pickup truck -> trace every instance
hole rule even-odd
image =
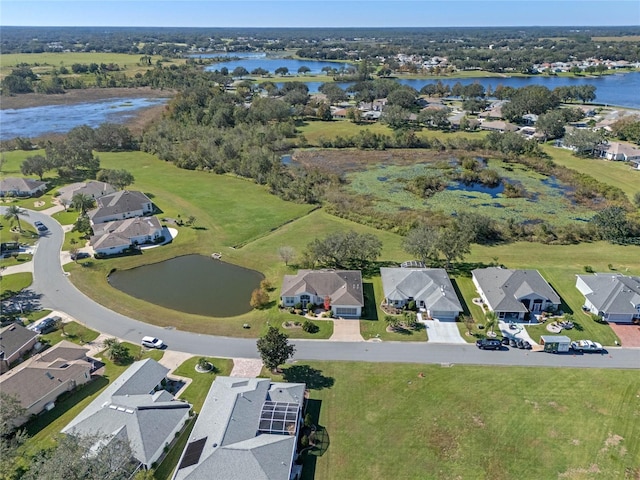
[[[571,348],[576,351],[581,352],[600,352],[604,349],[601,344],[590,340],[580,340],[578,341],[571,342]]]

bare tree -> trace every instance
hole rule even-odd
[[[293,247],[289,246],[281,246],[278,250],[279,255],[282,260],[284,261],[286,267],[288,264],[295,256],[295,251]]]

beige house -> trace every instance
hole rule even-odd
[[[18,399],[23,407],[27,410],[28,416],[36,415],[55,406],[56,399],[63,393],[71,390],[90,381],[92,364],[86,356],[88,349],[64,340],[51,348],[32,357],[19,366],[0,376],[0,391]],[[29,417],[24,417],[15,420],[16,427],[27,421]]]
[[[36,343],[37,339],[37,334],[18,324],[14,323],[0,329],[0,374],[5,372],[26,353],[30,351]]]

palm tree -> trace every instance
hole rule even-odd
[[[4,218],[13,222],[13,220],[17,221],[19,231],[22,232],[22,230],[19,215],[28,216],[28,212],[16,205],[10,205],[7,209],[4,215]]]
[[[494,329],[497,323],[498,323],[498,319],[496,313],[492,311],[488,311],[485,315],[486,323],[486,327],[492,334],[494,333]]]
[[[85,215],[88,209],[92,208],[94,204],[94,199],[87,195],[82,193],[75,193],[72,198],[72,204],[76,210],[80,210],[82,215]]]

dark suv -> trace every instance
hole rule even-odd
[[[491,349],[496,350],[501,348],[502,344],[500,340],[498,339],[481,339],[476,341],[476,346],[481,349]]]

